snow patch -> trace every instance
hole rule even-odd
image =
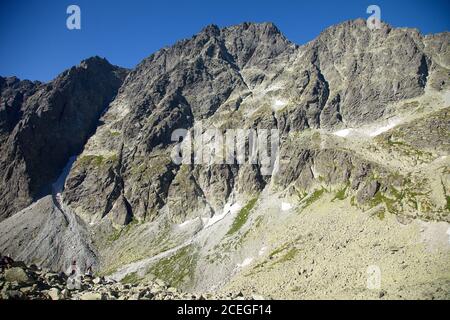
[[[372,128],[373,129],[368,131],[368,135],[371,137],[374,137],[379,135],[395,127],[400,121],[399,119],[395,119],[388,122],[388,124],[384,126]]]
[[[366,126],[359,128],[348,128],[340,130],[333,132],[333,136],[334,135],[341,137],[346,137],[358,135],[358,136],[362,136],[375,137],[393,128],[398,125],[402,121],[398,118],[394,118],[396,119],[391,119],[381,125],[372,125]]]
[[[348,128],[349,129],[344,129],[334,132],[333,134],[337,136],[343,137],[347,137],[354,129]]]
[[[249,257],[245,259],[244,260],[242,263],[236,265],[240,268],[246,267],[247,266],[251,264],[253,260],[253,258]]]
[[[276,100],[275,102],[275,106],[280,107],[280,106],[284,106],[286,103],[284,101],[280,100]]]
[[[282,202],[281,206],[281,210],[284,211],[288,211],[293,208],[292,204],[286,202]]]
[[[74,156],[70,158],[69,159],[62,171],[60,175],[57,179],[52,185],[52,190],[55,195],[58,195],[62,193],[64,189],[65,182],[69,174],[73,164],[77,158],[78,157]]]
[[[233,214],[236,213],[242,208],[240,204],[238,203],[231,204],[227,203],[224,207],[222,214],[217,214],[210,218],[202,218],[202,221],[204,225],[204,228],[208,228],[215,224],[224,218],[229,214]]]
[[[450,245],[450,227],[449,227],[446,233],[447,233],[449,237],[448,241]]]
[[[264,246],[259,250],[258,255],[261,256],[266,252],[267,248],[267,246]]]
[[[286,102],[282,100],[276,99],[273,104],[272,107],[273,110],[276,111],[280,110],[280,109],[286,105]]]

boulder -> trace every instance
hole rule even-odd
[[[47,293],[49,297],[53,300],[60,300],[62,298],[61,291],[57,288],[51,288]]]
[[[24,284],[30,284],[34,281],[33,280],[22,267],[14,267],[13,268],[7,269],[5,273],[5,277],[6,281],[11,282],[16,282],[21,285]]]
[[[380,183],[377,181],[370,181],[365,183],[362,187],[360,187],[356,195],[356,199],[358,203],[363,204],[373,198],[378,191],[380,187]]]
[[[122,194],[116,201],[112,209],[109,213],[109,217],[113,223],[117,225],[122,226],[129,224],[131,222],[132,218],[131,208],[128,202],[124,196]]]
[[[86,292],[88,293],[84,293],[80,298],[82,300],[106,300],[106,296],[104,294],[96,292]]]
[[[20,300],[24,299],[25,295],[20,291],[16,290],[9,290],[4,293],[5,300],[6,299],[16,300]]]
[[[103,282],[103,279],[99,277],[97,277],[93,279],[93,283],[95,284],[99,284]]]

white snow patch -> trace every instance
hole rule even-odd
[[[286,102],[282,100],[276,99],[273,104],[272,107],[273,110],[276,111],[280,110],[282,107],[286,105]]]
[[[449,238],[448,241],[450,245],[450,227],[449,227],[446,233],[449,235]]]
[[[343,137],[347,137],[354,129],[348,128],[347,129],[343,129],[335,132],[333,134],[337,136]]]
[[[371,137],[374,137],[379,135],[395,127],[400,121],[399,119],[394,119],[396,120],[390,120],[387,125],[379,127],[375,127],[368,131],[368,135]]]
[[[356,136],[362,136],[375,137],[391,129],[398,125],[402,120],[398,118],[394,118],[396,119],[391,119],[384,123],[379,125],[371,125],[358,128],[348,128],[340,130],[333,132],[333,136],[334,135],[341,137]]]
[[[281,205],[281,210],[284,211],[288,211],[293,207],[292,204],[286,202],[282,202]]]
[[[217,214],[210,218],[202,218],[203,224],[204,224],[204,228],[208,228],[210,227],[222,219],[229,214],[233,214],[237,212],[241,209],[241,205],[238,203],[232,204],[227,203],[224,207],[222,214],[217,215]]]
[[[259,250],[258,255],[261,256],[266,252],[267,248],[267,246],[264,246]]]
[[[276,100],[275,102],[275,106],[280,107],[280,106],[284,106],[286,103],[284,101],[280,100]]]
[[[57,179],[52,185],[52,190],[55,195],[58,195],[62,193],[64,189],[65,182],[69,174],[73,164],[77,158],[78,157],[74,156],[70,158],[69,159],[62,171],[60,175]]]
[[[245,267],[251,264],[253,260],[253,258],[249,257],[245,259],[244,260],[241,264],[237,264],[238,267],[241,268]]]

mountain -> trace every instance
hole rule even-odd
[[[126,74],[126,70],[111,65],[104,59],[96,57],[81,62],[80,65],[64,72],[51,82],[44,84],[38,82],[22,81],[16,78],[0,78],[1,101],[0,106],[0,133],[1,145],[0,174],[3,178],[0,193],[0,218],[4,219],[22,209],[44,194],[50,183],[54,181],[71,156],[78,154],[87,140],[95,131],[100,115],[115,96]]]
[[[98,58],[88,59],[47,84],[1,78],[1,150],[0,169],[4,177],[0,207],[4,221],[0,223],[0,251],[26,261],[63,270],[75,259],[94,266],[97,273],[119,280],[129,276],[138,281],[159,278],[187,291],[243,290],[277,298],[344,297],[424,297],[429,294],[439,297],[448,290],[449,243],[446,234],[450,220],[450,100],[449,85],[450,73],[449,32],[424,37],[417,30],[384,25],[378,30],[369,30],[364,20],[352,20],[328,28],[314,40],[300,47],[288,40],[273,23],[246,23],[222,29],[211,24],[194,36],[154,53],[129,72]],[[224,133],[229,129],[277,130],[280,148],[272,154],[274,161],[268,170],[262,163],[175,163],[173,131],[184,128],[194,135],[198,126]],[[371,264],[386,272],[383,291],[366,290],[364,275]],[[245,136],[237,143],[249,147],[251,138]],[[29,242],[33,233],[41,241]]]

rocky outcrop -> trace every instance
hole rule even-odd
[[[130,277],[123,282],[118,282],[100,277],[95,277],[89,274],[76,273],[68,274],[42,269],[34,265],[28,267],[23,263],[15,261],[7,257],[0,257],[0,300],[7,300],[203,300],[207,299],[216,300],[253,300],[253,297],[245,297],[239,292],[232,292],[220,295],[204,294],[189,294],[172,287],[160,280],[140,284],[134,283]]]
[[[190,129],[201,121],[204,126],[226,128],[278,128],[285,136],[290,133],[312,128],[332,129],[354,124],[361,125],[387,116],[391,111],[386,108],[389,103],[422,95],[430,74],[439,68],[444,54],[438,41],[445,42],[445,36],[433,38],[433,48],[424,45],[427,40],[414,29],[396,29],[384,24],[380,30],[370,31],[363,20],[355,20],[328,28],[315,40],[300,47],[289,42],[272,23],[256,24],[247,23],[223,29],[210,25],[193,37],[161,50],[144,60],[127,78],[119,94],[103,118],[104,123],[87,144],[84,152],[75,164],[66,185],[65,196],[71,207],[83,216],[97,221],[108,214],[121,195],[125,198],[134,217],[140,220],[153,220],[158,216],[158,212],[177,195],[187,192],[193,197],[179,197],[178,207],[171,211],[175,222],[199,215],[220,210],[234,189],[247,193],[260,192],[268,182],[261,174],[259,166],[201,166],[188,174],[172,162],[169,155],[173,147],[170,137],[174,130],[180,128]],[[278,100],[281,107],[274,107]],[[93,166],[92,159],[98,159]]]
[[[289,42],[273,24],[255,24],[247,23],[223,29],[213,25],[206,28],[194,37],[159,51],[143,61],[130,75],[104,118],[105,125],[100,127],[85,149],[86,157],[95,156],[104,158],[94,166],[82,156],[76,163],[66,185],[65,195],[70,204],[80,215],[101,218],[109,213],[121,193],[130,205],[133,216],[141,220],[153,220],[174,194],[181,194],[179,179],[185,180],[185,191],[193,196],[179,201],[179,215],[192,218],[191,212],[217,211],[222,208],[235,186],[241,192],[259,192],[267,183],[261,176],[259,167],[242,166],[217,168],[204,167],[193,171],[190,179],[170,160],[169,155],[173,145],[169,137],[176,128],[190,128],[201,121],[210,127],[233,128],[278,128],[285,134],[309,128],[334,128],[352,124],[364,124],[385,116],[387,103],[422,95],[429,76],[435,65],[434,60],[443,50],[425,50],[424,37],[412,29],[394,29],[387,25],[376,31],[369,30],[362,19],[330,27],[315,40],[300,47]],[[282,108],[273,109],[274,98],[284,101]],[[121,162],[109,161],[111,155]],[[173,218],[178,222],[185,218]],[[433,47],[438,47],[437,38]]]
[[[104,59],[95,57],[86,60],[76,67],[69,69],[47,84],[27,81],[20,81],[14,78],[1,78],[0,129],[1,140],[0,149],[0,174],[2,178],[0,190],[0,220],[4,219],[24,208],[38,197],[46,194],[51,184],[58,176],[70,157],[78,154],[91,134],[95,132],[100,115],[116,94],[126,74],[125,70],[110,64]]]

